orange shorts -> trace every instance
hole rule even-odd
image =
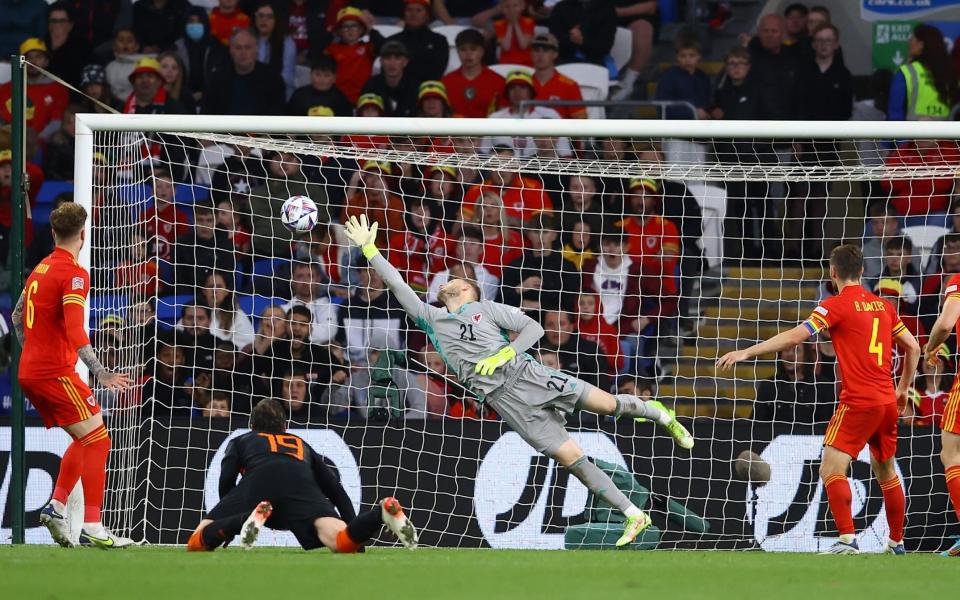
[[[895,456],[897,447],[897,429],[899,414],[895,403],[876,406],[855,407],[841,403],[829,423],[823,445],[832,447],[856,458],[865,445],[869,445],[871,453],[876,460],[883,462]]]
[[[87,419],[101,411],[91,390],[76,372],[71,375],[51,378],[33,379],[18,379],[25,396],[40,414],[47,428],[55,426],[64,427]]]
[[[944,409],[944,413],[940,421],[941,430],[960,435],[960,377],[958,377],[951,389],[946,403]]]

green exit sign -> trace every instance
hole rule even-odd
[[[885,68],[895,72],[907,61],[908,55],[907,42],[917,22],[911,21],[881,21],[873,23],[872,63],[874,69]]]

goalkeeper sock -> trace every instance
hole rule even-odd
[[[956,513],[957,519],[960,520],[960,465],[954,465],[945,469],[945,473],[946,483],[950,498]]]
[[[68,447],[62,458],[54,490],[51,499],[65,506],[69,495],[80,478],[84,462],[84,447],[80,444],[79,440],[74,440]]]
[[[901,485],[901,481],[899,477],[894,474],[894,477],[884,482],[880,482],[880,486],[884,499],[886,516],[890,532],[889,536],[892,541],[903,540],[903,534],[905,518],[905,496]]]
[[[206,549],[213,550],[227,543],[240,533],[243,524],[250,515],[242,513],[216,520],[209,524],[200,532],[202,541]]]
[[[829,505],[838,531],[841,536],[853,536],[855,532],[851,506],[852,500],[852,493],[846,476],[837,474],[826,477],[824,483]]]
[[[106,474],[105,470],[111,443],[107,430],[104,426],[100,426],[77,441],[82,445],[83,461],[80,479],[83,483],[84,505],[84,523],[101,523],[101,518],[100,514],[104,493]]]
[[[618,489],[610,477],[598,467],[583,456],[568,467],[568,471],[575,476],[593,493],[628,516],[628,511],[636,508],[623,492]]]
[[[373,510],[361,514],[351,520],[344,531],[357,546],[361,545],[379,532],[383,524],[381,509],[379,502]],[[338,537],[338,548],[339,546],[339,535]]]
[[[614,414],[615,417],[626,416],[634,418],[644,418],[652,420],[662,425],[669,423],[671,419],[669,415],[649,403],[635,396],[626,394],[615,395],[616,407]]]

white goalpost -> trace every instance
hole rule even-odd
[[[869,286],[894,299],[921,332],[940,309],[938,275],[960,271],[960,234],[953,240],[953,181],[960,169],[960,123],[323,118],[299,117],[80,114],[76,119],[75,200],[90,212],[81,262],[91,273],[89,320],[92,340],[105,365],[134,375],[138,388],[125,395],[98,394],[113,439],[103,521],[119,533],[154,544],[181,544],[218,497],[219,463],[228,440],[246,429],[251,406],[261,397],[278,397],[290,411],[289,427],[329,460],[357,508],[396,494],[428,545],[470,548],[605,548],[603,530],[618,519],[562,469],[530,448],[447,374],[441,358],[346,241],[339,224],[345,215],[363,212],[380,221],[382,252],[428,302],[445,278],[467,276],[477,281],[486,299],[518,305],[548,329],[533,357],[598,386],[654,395],[683,418],[698,442],[692,452],[678,450],[649,423],[625,423],[577,413],[567,419],[573,437],[655,521],[637,547],[809,551],[826,548],[837,538],[817,473],[824,429],[838,397],[838,377],[829,338],[814,339],[789,356],[764,356],[727,374],[715,371],[716,357],[798,324],[831,289],[822,262],[836,243],[862,243],[870,263]],[[925,397],[952,381],[954,368],[918,381],[914,416],[901,423],[898,462],[908,499],[907,544],[931,551],[956,530],[943,480],[936,415],[924,418]],[[861,549],[879,551],[887,539],[882,495],[863,452],[850,476]],[[294,194],[310,196],[320,208],[321,223],[307,234],[290,233],[280,224],[280,204]],[[265,542],[292,546],[293,537],[279,532]]]

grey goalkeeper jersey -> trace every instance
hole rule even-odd
[[[459,382],[477,395],[481,401],[492,395],[516,377],[524,361],[534,360],[524,352],[538,341],[544,333],[542,327],[518,308],[488,301],[472,302],[464,305],[456,313],[424,303],[403,280],[399,272],[382,255],[377,255],[370,262],[406,311],[426,334],[444,361],[455,374]],[[494,354],[510,344],[518,355],[489,376],[481,376],[474,371],[477,362]],[[509,331],[519,332],[519,336],[511,343],[507,335]]]

